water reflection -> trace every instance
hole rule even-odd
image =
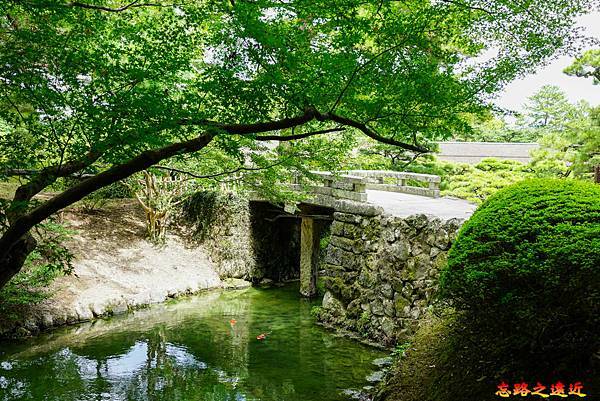
[[[68,329],[25,343],[0,344],[0,400],[219,400],[273,400],[299,401],[344,399],[339,392],[346,388],[360,388],[371,369],[371,360],[382,355],[377,351],[334,336],[313,324],[310,315],[310,303],[298,299],[295,287],[264,291],[252,289],[241,292],[210,293],[171,305],[159,306],[127,316]],[[260,342],[255,336],[266,331],[270,334]]]

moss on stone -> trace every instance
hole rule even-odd
[[[403,314],[404,312],[403,311],[406,306],[410,306],[411,302],[405,298],[401,296],[397,296],[395,300],[394,301],[394,305],[397,315]]]
[[[336,297],[348,302],[352,300],[355,296],[355,288],[351,285],[346,284],[341,277],[327,276],[322,279],[324,279],[325,287],[335,295]]]

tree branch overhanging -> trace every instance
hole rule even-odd
[[[67,3],[68,6],[88,9],[109,12],[121,12],[131,8],[144,7],[164,7],[168,5],[157,3],[140,3],[140,0],[134,0],[132,2],[116,8],[91,4],[79,2],[71,2]]]
[[[294,140],[316,135],[338,132],[346,127],[356,128],[369,137],[377,141],[419,153],[426,153],[430,151],[418,145],[406,143],[382,136],[363,123],[332,113],[320,113],[313,107],[308,107],[302,115],[264,122],[245,124],[224,124],[202,120],[180,120],[174,125],[196,125],[203,128],[203,133],[192,139],[167,145],[160,148],[143,151],[129,160],[83,180],[31,210],[17,214],[11,219],[9,227],[0,238],[0,288],[19,271],[26,256],[13,254],[17,248],[31,253],[31,248],[25,247],[31,229],[53,214],[70,205],[99,189],[128,177],[137,172],[148,169],[161,161],[177,155],[196,152],[207,146],[215,136],[223,133],[246,136],[298,127],[312,121],[338,123],[340,127],[326,129],[293,135],[257,135],[257,140]],[[78,173],[101,157],[101,153],[91,153],[78,160],[42,170],[31,179],[16,196],[25,200],[45,187],[45,183],[55,180],[58,176],[68,176]],[[162,129],[167,129],[171,125],[167,125]]]
[[[325,118],[343,125],[353,127],[359,130],[367,136],[379,142],[395,146],[418,153],[429,153],[430,150],[417,144],[411,144],[395,140],[394,139],[385,137],[379,134],[365,124],[333,113],[328,113],[322,116]]]
[[[341,131],[345,127],[352,127],[357,129],[369,137],[377,141],[408,150],[420,153],[429,153],[430,150],[417,144],[412,144],[385,137],[379,134],[365,124],[349,118],[341,116],[331,112],[321,113],[313,107],[308,107],[302,115],[294,117],[288,117],[278,120],[273,120],[264,122],[247,124],[226,124],[205,120],[195,120],[183,119],[178,122],[179,125],[196,125],[214,129],[217,135],[219,131],[231,134],[242,135],[252,135],[267,132],[287,129],[300,126],[314,120],[322,122],[326,122],[330,121],[338,123],[340,127],[315,131],[302,134],[290,135],[286,136],[282,135],[258,135],[255,139],[266,141],[270,140],[285,141],[305,138],[311,136]]]
[[[126,178],[135,173],[146,169],[161,161],[179,154],[195,152],[204,148],[213,139],[213,135],[205,134],[187,141],[171,144],[158,149],[144,151],[137,156],[124,163],[116,165],[96,175],[78,183],[35,208],[24,215],[18,216],[0,238],[0,261],[7,259],[13,246],[36,225],[60,210],[80,200],[86,196],[99,189]],[[0,288],[5,284],[0,281]]]
[[[67,177],[73,175],[92,164],[101,157],[101,152],[91,151],[81,158],[59,165],[49,166],[32,174],[28,174],[27,170],[15,170],[15,175],[29,175],[32,177],[27,183],[18,187],[11,203],[11,208],[8,213],[9,220],[13,220],[19,217],[17,210],[20,203],[29,201],[36,195],[49,185],[55,182],[58,177]]]
[[[241,166],[232,170],[216,173],[204,175],[199,175],[186,170],[157,165],[152,167],[158,169],[182,174],[187,175],[193,178],[200,179],[213,179],[221,176],[233,174],[242,171],[257,171],[266,170],[275,167],[284,163],[288,159],[284,159],[270,165],[262,167],[251,167]]]
[[[314,131],[299,134],[285,135],[264,135],[256,136],[255,139],[261,141],[279,141],[281,142],[286,141],[297,140],[319,135],[331,133],[342,132],[347,129],[342,127],[336,127],[338,128],[333,128]]]
[[[215,134],[221,132],[238,135],[250,135],[263,133],[273,131],[287,129],[302,125],[315,119],[319,113],[313,107],[307,107],[302,115],[291,117],[287,117],[277,120],[271,120],[263,122],[243,124],[244,123],[227,124],[206,120],[182,119],[178,121],[178,124],[184,126],[201,126],[209,129],[213,129]]]

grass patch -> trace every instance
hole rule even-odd
[[[544,366],[543,355],[536,354],[535,350],[528,352],[508,353],[502,349],[497,349],[493,343],[485,343],[479,340],[490,334],[468,330],[459,315],[441,317],[432,317],[425,321],[402,354],[397,354],[392,373],[376,401],[459,401],[463,400],[488,401],[500,399],[495,393],[500,382],[505,381],[512,386],[523,381],[528,382],[531,389],[539,381],[548,387],[559,380],[564,383],[583,382],[585,393],[594,395],[600,392],[600,376],[598,372],[598,361],[590,354],[590,360],[575,366],[560,365]]]

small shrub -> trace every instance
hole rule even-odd
[[[323,310],[324,309],[320,306],[313,306],[310,311],[311,316],[316,319],[318,320]]]
[[[316,282],[317,295],[321,297],[323,297],[327,291],[327,289],[325,285],[325,282],[321,276],[318,276]]]
[[[328,231],[327,233],[320,238],[319,245],[320,252],[325,252],[330,242],[330,235]]]
[[[92,193],[84,198],[80,201],[81,210],[86,213],[94,213],[100,210],[105,207],[109,200],[100,195],[96,193]]]
[[[461,198],[479,204],[498,191],[515,183],[528,178],[532,178],[532,173],[528,170],[527,166],[517,161],[505,160],[500,160],[492,158],[486,158],[474,166],[464,165],[460,168],[448,171],[447,175],[443,177],[442,188],[442,192],[444,196],[451,196]]]
[[[128,187],[122,182],[118,182],[99,189],[82,199],[79,203],[82,210],[86,213],[94,213],[104,208],[111,199],[125,199],[132,198],[134,195],[129,187]],[[73,183],[73,179],[71,179],[59,186],[60,191],[68,188],[68,183]]]
[[[524,352],[524,355],[543,354],[543,361],[585,361],[598,349],[600,324],[600,186],[574,180],[536,179],[525,181],[500,191],[486,201],[462,228],[448,255],[448,265],[441,275],[441,296],[459,310],[464,312],[470,327],[477,327],[482,334],[482,341],[490,341],[515,353]]]
[[[411,343],[409,342],[402,342],[404,343],[397,344],[391,353],[393,357],[400,358],[402,358],[411,345]]]
[[[371,317],[370,313],[367,311],[363,311],[359,319],[358,320],[356,325],[359,332],[363,337],[368,337],[370,325]]]

